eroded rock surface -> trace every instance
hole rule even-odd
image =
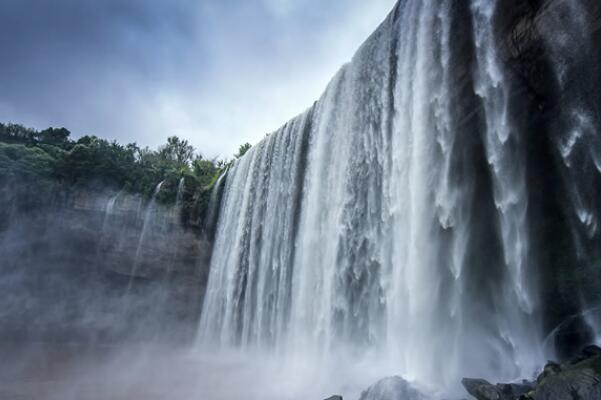
[[[547,364],[534,382],[525,382],[521,384],[493,384],[481,379],[464,379],[462,382],[468,393],[478,400],[601,400],[601,348],[594,346],[587,346],[578,357],[569,362],[562,364],[551,362]]]

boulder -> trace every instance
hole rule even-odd
[[[587,358],[593,358],[591,357],[601,356],[601,347],[594,345],[589,345],[582,350],[582,355]]]
[[[480,379],[464,378],[462,381],[463,386],[464,386],[468,393],[478,400],[501,400],[506,399],[497,387],[484,379]]]
[[[533,390],[534,385],[526,381],[521,384],[512,383],[510,384],[500,384],[494,385],[487,381],[482,379],[474,379],[466,378],[461,381],[467,392],[478,400],[513,400],[525,395]]]
[[[551,374],[539,379],[539,383],[532,397],[535,400],[596,400],[601,399],[601,356],[594,356],[583,361],[570,365],[562,367],[561,371]]]
[[[547,363],[535,382],[531,383],[526,381],[520,384],[513,383],[505,384],[494,384],[482,379],[463,379],[462,383],[469,394],[478,400],[601,400],[601,348],[592,345],[584,348],[579,355],[567,363],[561,364],[551,361]]]
[[[368,388],[367,390],[362,393],[360,400],[427,400],[427,397],[402,378],[397,376],[384,378]]]
[[[546,378],[561,372],[562,368],[561,365],[555,362],[551,361],[549,361],[545,366],[542,373],[538,376],[537,381],[539,384]]]

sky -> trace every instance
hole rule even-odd
[[[187,139],[205,156],[228,158],[245,142],[256,143],[316,101],[338,69],[349,60],[361,44],[384,19],[394,5],[394,0],[0,0],[0,122],[21,123],[32,128],[67,127],[75,137],[90,134],[124,143],[134,142],[154,149],[172,135]]]

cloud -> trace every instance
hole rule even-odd
[[[68,127],[78,135],[91,133],[125,142],[135,141],[143,145],[157,146],[173,133],[185,137],[207,155],[230,156],[245,140],[254,143],[306,108],[321,94],[329,80],[392,8],[395,0],[334,0],[326,2],[315,0],[172,0],[168,2],[154,0],[4,0],[0,13],[0,46],[3,50],[3,58],[0,62],[0,120],[18,122],[40,128],[51,125]]]

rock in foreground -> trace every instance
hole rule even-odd
[[[368,388],[367,390],[362,393],[360,400],[426,400],[427,398],[423,394],[413,387],[406,381],[400,377],[396,376],[385,378]]]
[[[478,400],[509,400],[518,399],[522,396],[526,395],[534,389],[534,385],[528,382],[524,382],[521,384],[500,384],[494,385],[487,381],[482,379],[473,379],[465,378],[462,382],[467,391]]]
[[[478,400],[601,400],[601,348],[594,346],[589,346],[583,350],[580,356],[569,362],[561,365],[553,362],[548,363],[535,382],[525,382],[521,384],[498,384],[494,385],[484,380],[466,378],[462,382],[467,391]]]

